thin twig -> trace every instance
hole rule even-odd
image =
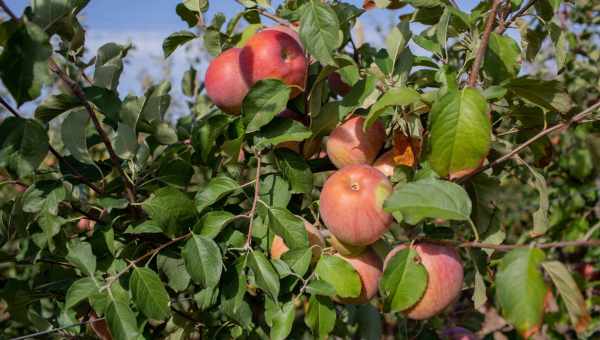
[[[51,57],[49,63],[50,69],[60,77],[69,87],[75,96],[79,98],[90,117],[104,144],[108,152],[113,165],[118,171],[124,183],[127,198],[130,204],[135,203],[136,199],[135,187],[133,185],[128,179],[121,166],[119,159],[114,150],[107,134],[100,123],[96,114],[88,102],[84,93],[80,86],[67,75],[65,73],[56,63]]]
[[[468,86],[473,87],[476,85],[479,73],[480,68],[485,54],[496,16],[496,13],[501,0],[494,0],[490,11],[486,20],[485,27],[482,39],[478,49],[474,63],[473,63],[469,77]]]
[[[253,201],[251,209],[248,215],[250,218],[247,236],[246,242],[244,248],[249,250],[251,247],[252,235],[254,218],[256,213],[256,209],[259,197],[260,186],[261,164],[261,157],[260,153],[256,153],[257,163],[255,184]]]
[[[478,168],[468,175],[460,179],[459,182],[464,182],[481,172],[494,167],[510,159],[515,155],[518,154],[526,148],[538,140],[547,135],[558,130],[565,129],[574,124],[578,124],[586,118],[597,109],[600,108],[600,100],[598,102],[564,122],[560,123],[548,128],[546,128],[530,139],[516,147],[516,148],[507,154],[485,165]]]
[[[257,11],[259,14],[274,21],[275,22],[282,25],[288,26],[290,25],[288,21],[280,17],[269,12],[262,8],[258,7],[254,7],[252,8],[247,8],[249,9]],[[241,0],[235,0],[237,3],[245,7]]]
[[[146,253],[140,257],[134,260],[129,262],[128,266],[115,275],[108,278],[107,283],[101,290],[107,289],[117,280],[126,273],[133,267],[140,262],[147,258],[155,255],[164,249],[182,240],[189,238],[192,234],[192,231],[186,234],[171,240],[171,241],[167,242],[156,248]]]
[[[50,330],[38,332],[23,336],[12,338],[8,340],[19,340],[30,339],[57,332],[70,328],[81,326],[101,321],[106,320],[103,318],[98,318],[96,319],[69,325],[63,327],[50,329]]]
[[[508,20],[501,25],[496,29],[496,33],[501,34],[503,34],[507,28],[509,28],[515,20],[522,16],[527,10],[535,4],[536,0],[530,0],[521,8]]]
[[[5,3],[3,0],[0,0],[0,6],[4,11],[11,19],[15,21],[19,21],[19,19],[10,9]]]
[[[50,145],[49,146],[49,150],[59,162],[63,162],[75,175],[75,178],[89,187],[94,191],[99,194],[103,194],[103,190],[102,190],[95,185],[84,177],[77,169],[68,162],[66,160],[59,152]],[[14,109],[4,98],[0,97],[0,105],[4,107],[7,110],[13,115],[18,118],[23,118],[23,116]]]

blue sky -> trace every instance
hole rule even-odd
[[[167,36],[174,32],[188,28],[175,12],[175,7],[181,0],[92,0],[82,13],[83,23],[87,31],[87,41],[86,45],[91,52],[87,57],[91,57],[97,48],[108,42],[126,43],[133,42],[135,49],[128,56],[124,72],[121,78],[119,89],[123,96],[127,93],[142,94],[140,83],[141,78],[150,79],[157,82],[167,78],[172,81],[175,92],[179,92],[179,86],[182,75],[194,61],[192,57],[200,51],[201,40],[192,41],[191,51],[187,53],[181,48],[167,60],[163,59],[162,42]],[[400,11],[373,10],[361,17],[367,41],[377,44],[375,30],[377,25],[388,26],[397,22],[397,15],[410,9],[406,8]],[[207,22],[217,12],[224,12],[229,17],[243,8],[233,0],[210,0],[210,7],[206,17]],[[21,14],[31,0],[12,0],[7,3],[14,13]],[[462,10],[468,11],[478,2],[474,0],[459,1]],[[363,0],[345,0],[359,7],[362,5]],[[27,105],[21,109],[25,112],[33,111],[34,105]],[[202,71],[208,66],[204,63],[193,65]],[[274,7],[282,0],[272,0]]]

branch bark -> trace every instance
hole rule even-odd
[[[0,0],[0,6],[3,10],[11,19],[15,21],[19,21],[19,19],[10,9],[5,3],[3,0]]]
[[[600,107],[600,100],[598,102],[564,122],[560,123],[548,128],[546,128],[530,139],[516,147],[516,148],[507,154],[485,165],[478,168],[467,176],[460,179],[459,182],[464,182],[481,172],[494,167],[510,159],[538,140],[547,135],[558,130],[565,129],[575,124],[579,123]]]
[[[50,145],[49,146],[49,150],[59,162],[63,162],[75,175],[75,178],[86,185],[95,192],[99,194],[103,194],[103,190],[98,187],[94,184],[88,180],[73,166],[68,162],[66,160],[59,152]],[[4,107],[7,110],[14,116],[18,118],[23,118],[23,116],[16,111],[4,98],[0,97],[0,105]]]
[[[74,94],[82,103],[89,115],[105,146],[109,154],[109,156],[113,165],[117,170],[122,178],[125,187],[126,197],[130,204],[136,202],[136,193],[133,184],[129,181],[122,168],[119,159],[114,150],[107,134],[100,123],[96,114],[87,100],[83,91],[80,86],[67,75],[56,63],[51,57],[49,63],[50,69],[61,78]]]
[[[260,153],[256,153],[257,162],[256,175],[253,200],[251,210],[248,214],[249,218],[250,218],[247,236],[246,242],[244,248],[249,250],[251,247],[252,236],[254,217],[255,217],[260,188],[261,164],[261,157]]]
[[[482,39],[478,49],[474,63],[473,63],[469,77],[468,84],[471,88],[476,86],[480,68],[484,57],[495,20],[498,7],[502,0],[494,0],[490,11],[486,20],[485,27]]]
[[[254,7],[256,8],[251,8],[249,9],[255,10],[261,15],[277,23],[282,25],[289,26],[290,24],[288,21],[276,15],[272,14],[264,9],[259,7]],[[246,8],[246,6],[239,0],[234,0],[238,3]]]

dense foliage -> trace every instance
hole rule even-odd
[[[56,338],[148,339],[229,338],[461,338],[534,337],[582,339],[600,337],[600,115],[600,5],[591,0],[485,0],[466,13],[457,0],[389,0],[355,1],[286,0],[273,7],[270,0],[238,0],[240,12],[204,16],[213,0],[185,0],[173,7],[186,29],[170,34],[163,43],[164,58],[198,38],[210,60],[238,53],[244,70],[219,69],[211,76],[192,64],[181,80],[182,93],[174,95],[169,81],[151,85],[140,95],[118,93],[119,81],[131,46],[107,42],[96,51],[87,51],[81,14],[90,0],[35,0],[23,13],[15,14],[0,0],[7,19],[0,24],[0,77],[2,84],[0,135],[0,327],[7,338],[40,332]],[[385,34],[382,46],[365,41],[361,17],[368,11],[401,14]],[[286,48],[270,62],[257,63],[272,46],[260,37],[273,38]],[[185,115],[172,113],[172,98],[185,98]],[[19,111],[26,102],[35,108],[32,115]],[[228,82],[243,81],[247,89],[230,86]],[[295,64],[278,64],[280,57]]]

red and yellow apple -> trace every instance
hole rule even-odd
[[[304,50],[304,48],[298,33],[296,30],[286,25],[278,25],[276,26],[268,27],[262,30],[263,31],[268,31],[270,30],[277,31],[285,33],[289,35],[297,42],[300,47]]]
[[[382,264],[380,259],[371,249],[355,257],[348,257],[337,254],[335,254],[349,263],[350,263],[357,272],[360,278],[361,284],[361,292],[359,296],[355,298],[336,298],[337,301],[348,304],[364,304],[369,302],[377,294],[378,290],[379,281],[382,275]]]
[[[363,130],[363,124],[366,119],[360,116],[356,116],[351,118],[333,130],[327,140],[326,147],[329,158],[336,167],[341,168],[348,165],[357,164],[372,164],[385,142],[385,129],[382,123],[378,121],[366,130]]]
[[[246,82],[252,84],[264,79],[278,79],[288,85],[292,88],[291,99],[304,91],[306,83],[308,62],[302,47],[297,42],[294,38],[287,33],[276,30],[264,30],[257,33],[248,40],[245,46],[240,53],[240,62]]]
[[[352,246],[367,246],[378,240],[392,223],[392,216],[383,210],[383,204],[385,200],[392,192],[392,185],[388,178],[370,165],[359,164],[346,166],[329,177],[324,184],[320,197],[320,213],[328,229],[339,241]]]
[[[322,249],[325,248],[325,241],[319,230],[311,224],[305,221],[304,223],[308,236],[309,243],[311,247],[312,253],[312,259],[314,263],[320,257]],[[289,248],[284,241],[280,236],[276,235],[273,240],[270,253],[273,259],[278,259],[285,253],[289,250]]]
[[[82,218],[78,221],[77,226],[77,230],[80,232],[84,232],[93,233],[96,223],[96,221],[88,219],[89,218]]]
[[[242,103],[252,83],[247,80],[240,62],[240,56],[242,49],[238,48],[231,48],[221,54],[211,62],[207,70],[205,80],[205,87],[208,96],[215,105],[225,112],[232,114],[240,114]]]
[[[451,303],[457,299],[460,294],[463,284],[463,264],[455,248],[445,246],[427,243],[420,243],[413,246],[417,253],[428,274],[427,287],[421,299],[413,306],[409,309],[403,312],[409,319],[420,320],[428,319],[438,314],[448,307]],[[392,257],[401,250],[406,248],[406,245],[400,245],[393,249],[387,256],[384,262],[384,269]]]

